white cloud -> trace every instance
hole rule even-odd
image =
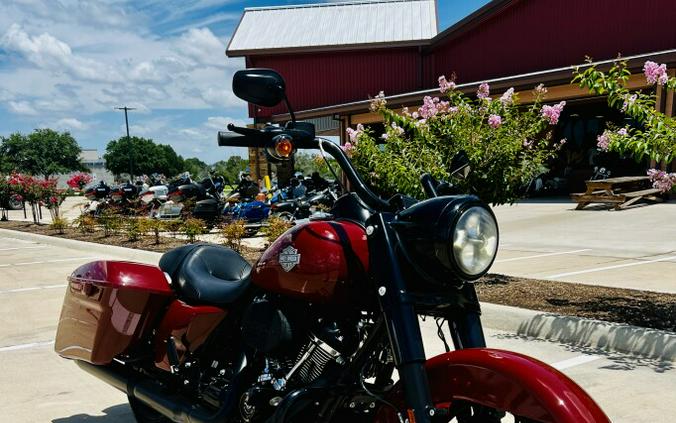
[[[38,113],[32,105],[27,101],[8,101],[9,110],[13,113],[23,115],[37,115]]]
[[[0,46],[8,51],[18,53],[31,62],[40,67],[56,72],[67,72],[82,79],[96,81],[111,81],[120,80],[120,75],[111,68],[95,60],[74,55],[69,45],[46,32],[36,36],[31,36],[19,25],[15,23],[10,26],[0,40]]]
[[[225,52],[226,47],[207,27],[199,29],[193,28],[178,38],[175,49],[178,53],[195,61],[196,65],[225,66],[227,63]]]
[[[76,118],[62,118],[53,125],[52,126],[58,129],[66,130],[70,129],[77,130],[85,130],[89,128],[89,125],[84,123]]]

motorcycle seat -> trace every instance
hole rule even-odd
[[[225,247],[209,244],[193,244],[176,248],[164,254],[160,260],[159,267],[171,277],[173,286],[180,298],[188,303],[224,306],[235,302],[249,287],[251,266],[243,257],[233,250]]]

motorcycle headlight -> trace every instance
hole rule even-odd
[[[462,212],[459,217],[452,233],[451,254],[458,269],[467,277],[473,279],[483,275],[491,265],[497,253],[498,237],[498,229],[496,221],[492,214],[485,208],[480,206],[473,206]]]
[[[488,207],[473,195],[437,197],[419,202],[400,212],[393,224],[397,229],[401,243],[403,256],[410,264],[411,278],[419,278],[442,285],[453,284],[460,284],[478,279],[489,270],[497,253],[499,234],[498,226],[494,215]]]

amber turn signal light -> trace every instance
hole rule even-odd
[[[278,160],[284,160],[288,159],[293,155],[294,151],[294,146],[292,138],[286,135],[279,135],[273,139],[273,145],[267,148],[267,151],[269,155]]]

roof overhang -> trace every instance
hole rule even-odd
[[[359,44],[332,45],[324,46],[292,47],[284,48],[245,50],[226,50],[226,57],[264,56],[296,53],[315,53],[332,52],[386,49],[412,47],[424,47],[430,45],[430,39],[422,39],[418,40]]]
[[[456,89],[464,93],[471,93],[476,91],[480,84],[486,82],[490,84],[493,92],[501,92],[512,87],[517,91],[528,90],[541,83],[550,86],[565,84],[569,84],[572,78],[573,71],[577,68],[582,69],[595,66],[602,70],[608,70],[617,59],[588,63],[505,77],[459,84]],[[297,119],[310,119],[324,116],[347,115],[368,112],[370,104],[370,99],[300,111],[295,112]],[[633,71],[641,69],[645,61],[649,59],[670,65],[676,64],[676,49],[643,54],[619,58],[627,62],[628,68]],[[390,107],[400,107],[420,104],[424,96],[434,96],[439,95],[439,90],[435,88],[385,97]],[[276,122],[284,122],[290,120],[290,115],[286,113],[272,116],[271,121]]]

